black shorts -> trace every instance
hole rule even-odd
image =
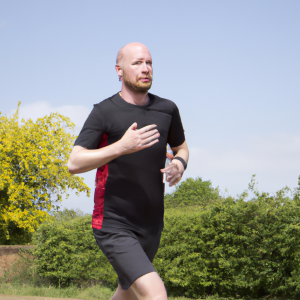
[[[112,265],[118,276],[118,280],[123,290],[127,290],[135,280],[145,274],[155,271],[152,262],[157,252],[160,242],[161,232],[154,232],[145,236],[133,232],[128,230],[116,230],[100,229],[102,230],[93,229],[94,234],[97,244]]]

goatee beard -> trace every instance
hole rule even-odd
[[[139,79],[138,77],[135,83],[134,83],[130,81],[127,77],[125,73],[123,73],[123,81],[126,86],[131,90],[134,92],[138,93],[142,93],[143,94],[147,92],[151,88],[152,82],[152,76],[150,75],[148,76],[149,80],[150,81],[146,82],[139,81]]]

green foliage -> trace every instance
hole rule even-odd
[[[0,294],[10,295],[9,298],[13,295],[32,296],[50,298],[48,297],[59,298],[71,298],[75,299],[98,300],[108,300],[112,298],[114,291],[107,287],[99,285],[97,285],[86,287],[79,287],[72,285],[68,287],[62,288],[57,287],[49,285],[39,286],[34,285],[28,282],[27,284],[3,283],[2,285],[0,282]],[[232,300],[232,298],[221,298],[212,296],[199,299],[214,300]],[[168,297],[169,300],[189,300],[189,298],[182,297],[178,298]],[[269,300],[275,300],[274,298],[268,299]],[[14,298],[18,299],[21,297],[16,297]],[[243,300],[241,299],[234,299],[237,300]]]
[[[9,234],[9,238],[7,238],[7,235],[1,234],[0,235],[0,245],[25,245],[31,243],[32,237],[32,232],[31,232],[27,229],[22,228],[18,227],[16,223],[10,220],[7,223],[6,230]]]
[[[205,298],[211,296],[229,299],[230,298],[256,299],[266,297],[270,299],[300,299],[300,186],[292,192],[286,187],[273,195],[258,192],[255,188],[255,177],[253,177],[248,190],[243,192],[237,199],[220,197],[217,189],[212,188],[210,182],[188,179],[172,194],[166,196],[165,227],[162,235],[160,247],[154,261],[154,266],[164,281],[170,296],[186,296],[194,298]],[[91,226],[91,216],[65,210],[55,214],[55,222],[42,224],[35,237],[36,248],[34,253],[37,258],[35,262],[39,275],[49,279],[51,283],[65,285],[101,281],[116,285],[116,274],[94,241]],[[250,191],[253,195],[253,199],[247,200]]]
[[[50,222],[42,224],[38,229],[33,240],[36,246],[32,253],[36,256],[35,263],[37,267],[37,271],[40,276],[48,278],[53,285],[60,285],[64,286],[72,284],[77,284],[97,282],[105,282],[111,285],[115,285],[117,280],[116,274],[106,258],[99,249],[94,238],[91,226],[91,215],[78,214],[78,212],[66,210],[56,214],[55,222]]]
[[[199,205],[203,206],[208,204],[221,198],[219,194],[218,188],[213,188],[210,181],[204,181],[200,178],[193,179],[189,177],[187,180],[182,182],[176,189],[172,194],[165,194],[165,209],[172,208]]]
[[[8,283],[4,283],[0,284],[0,294],[29,296],[42,297],[48,298],[50,297],[57,298],[71,298],[75,299],[98,300],[110,300],[114,292],[107,287],[99,285],[87,287],[82,287],[80,288],[74,285],[63,288],[56,287],[51,285],[38,286],[29,282],[25,284]],[[17,296],[16,299],[20,299]]]
[[[166,210],[165,219],[165,225],[159,250],[154,262],[156,269],[162,278],[169,292],[175,295],[184,295],[196,298],[205,295],[217,294],[221,296],[245,297],[280,296],[289,299],[300,299],[300,213],[299,188],[294,191],[293,200],[286,196],[290,189],[285,188],[272,196],[266,193],[259,194],[254,188],[255,184],[254,178],[248,188],[254,193],[255,197],[249,201],[244,201],[248,192],[243,193],[237,200],[220,198],[205,206],[197,206]]]
[[[75,190],[77,196],[81,191],[90,196],[90,188],[84,184],[82,177],[72,175],[68,170],[67,163],[75,138],[69,131],[74,129],[74,124],[66,117],[57,113],[53,113],[42,118],[38,118],[35,122],[31,120],[19,120],[19,102],[17,111],[10,116],[0,114],[0,241],[5,244],[12,244],[16,242],[8,242],[11,238],[15,240],[23,234],[26,241],[30,240],[30,233],[34,233],[40,224],[49,219],[49,213],[58,208],[64,194],[68,197],[67,190]]]

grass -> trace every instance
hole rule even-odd
[[[89,287],[81,288],[74,286],[67,287],[63,288],[58,288],[50,285],[48,286],[38,286],[33,284],[25,283],[27,284],[13,283],[0,283],[0,294],[12,295],[31,296],[47,297],[62,298],[71,298],[91,300],[108,300],[113,296],[114,291],[107,287],[97,285]],[[229,298],[209,297],[205,300],[230,300]],[[192,299],[181,297],[176,298],[172,297],[169,297],[170,300],[192,300]]]
[[[71,298],[91,300],[108,300],[111,298],[115,291],[108,287],[100,283],[91,284],[88,286],[80,286],[72,285],[68,287],[57,287],[52,285],[49,280],[41,277],[36,273],[32,257],[25,250],[24,254],[20,253],[20,257],[0,279],[0,294],[12,295],[27,296],[52,297],[57,298]],[[178,300],[189,300],[186,298],[175,298]]]
[[[49,297],[62,298],[71,298],[91,300],[101,299],[102,300],[109,300],[112,296],[114,292],[110,289],[106,287],[100,286],[93,286],[85,288],[80,288],[73,286],[63,288],[59,288],[51,286],[38,286],[33,284],[25,283],[27,284],[13,283],[0,283],[0,294],[14,295],[31,296]]]
[[[31,296],[47,297],[62,298],[71,298],[91,300],[108,300],[113,296],[114,290],[104,286],[98,285],[87,287],[81,287],[73,286],[61,288],[48,285],[40,285],[29,283],[10,282],[8,283],[2,282],[0,285],[0,294],[12,295]],[[231,300],[234,298],[222,298],[215,296],[210,296],[212,297],[201,298],[207,300]],[[195,300],[190,298],[181,297],[173,298],[175,297],[169,297],[168,300]],[[265,300],[271,300],[275,298],[268,298]],[[243,300],[241,299],[234,299],[237,300]]]
[[[90,286],[81,286],[72,285],[68,287],[54,287],[49,280],[41,277],[37,273],[34,264],[33,257],[25,251],[20,253],[20,257],[15,262],[5,273],[4,277],[0,277],[0,294],[12,295],[29,296],[49,297],[60,298],[73,298],[91,300],[101,299],[102,300],[107,300],[111,298],[114,292],[113,290],[106,286],[99,284],[90,284]]]
[[[109,300],[114,293],[114,290],[100,283],[96,283],[84,286],[80,286],[72,285],[68,287],[56,287],[51,284],[49,280],[41,277],[36,273],[32,257],[25,252],[6,273],[5,276],[0,278],[0,294],[26,296],[52,297],[57,298],[71,298],[91,300]],[[210,300],[233,300],[233,298],[221,298],[217,296],[209,296],[201,299]],[[183,297],[169,297],[170,300],[195,300]],[[264,300],[276,300],[272,297],[268,297]],[[235,298],[234,300],[244,300]]]

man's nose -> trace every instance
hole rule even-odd
[[[146,63],[143,63],[142,66],[142,71],[143,73],[147,73],[148,74],[149,73],[149,69]]]

